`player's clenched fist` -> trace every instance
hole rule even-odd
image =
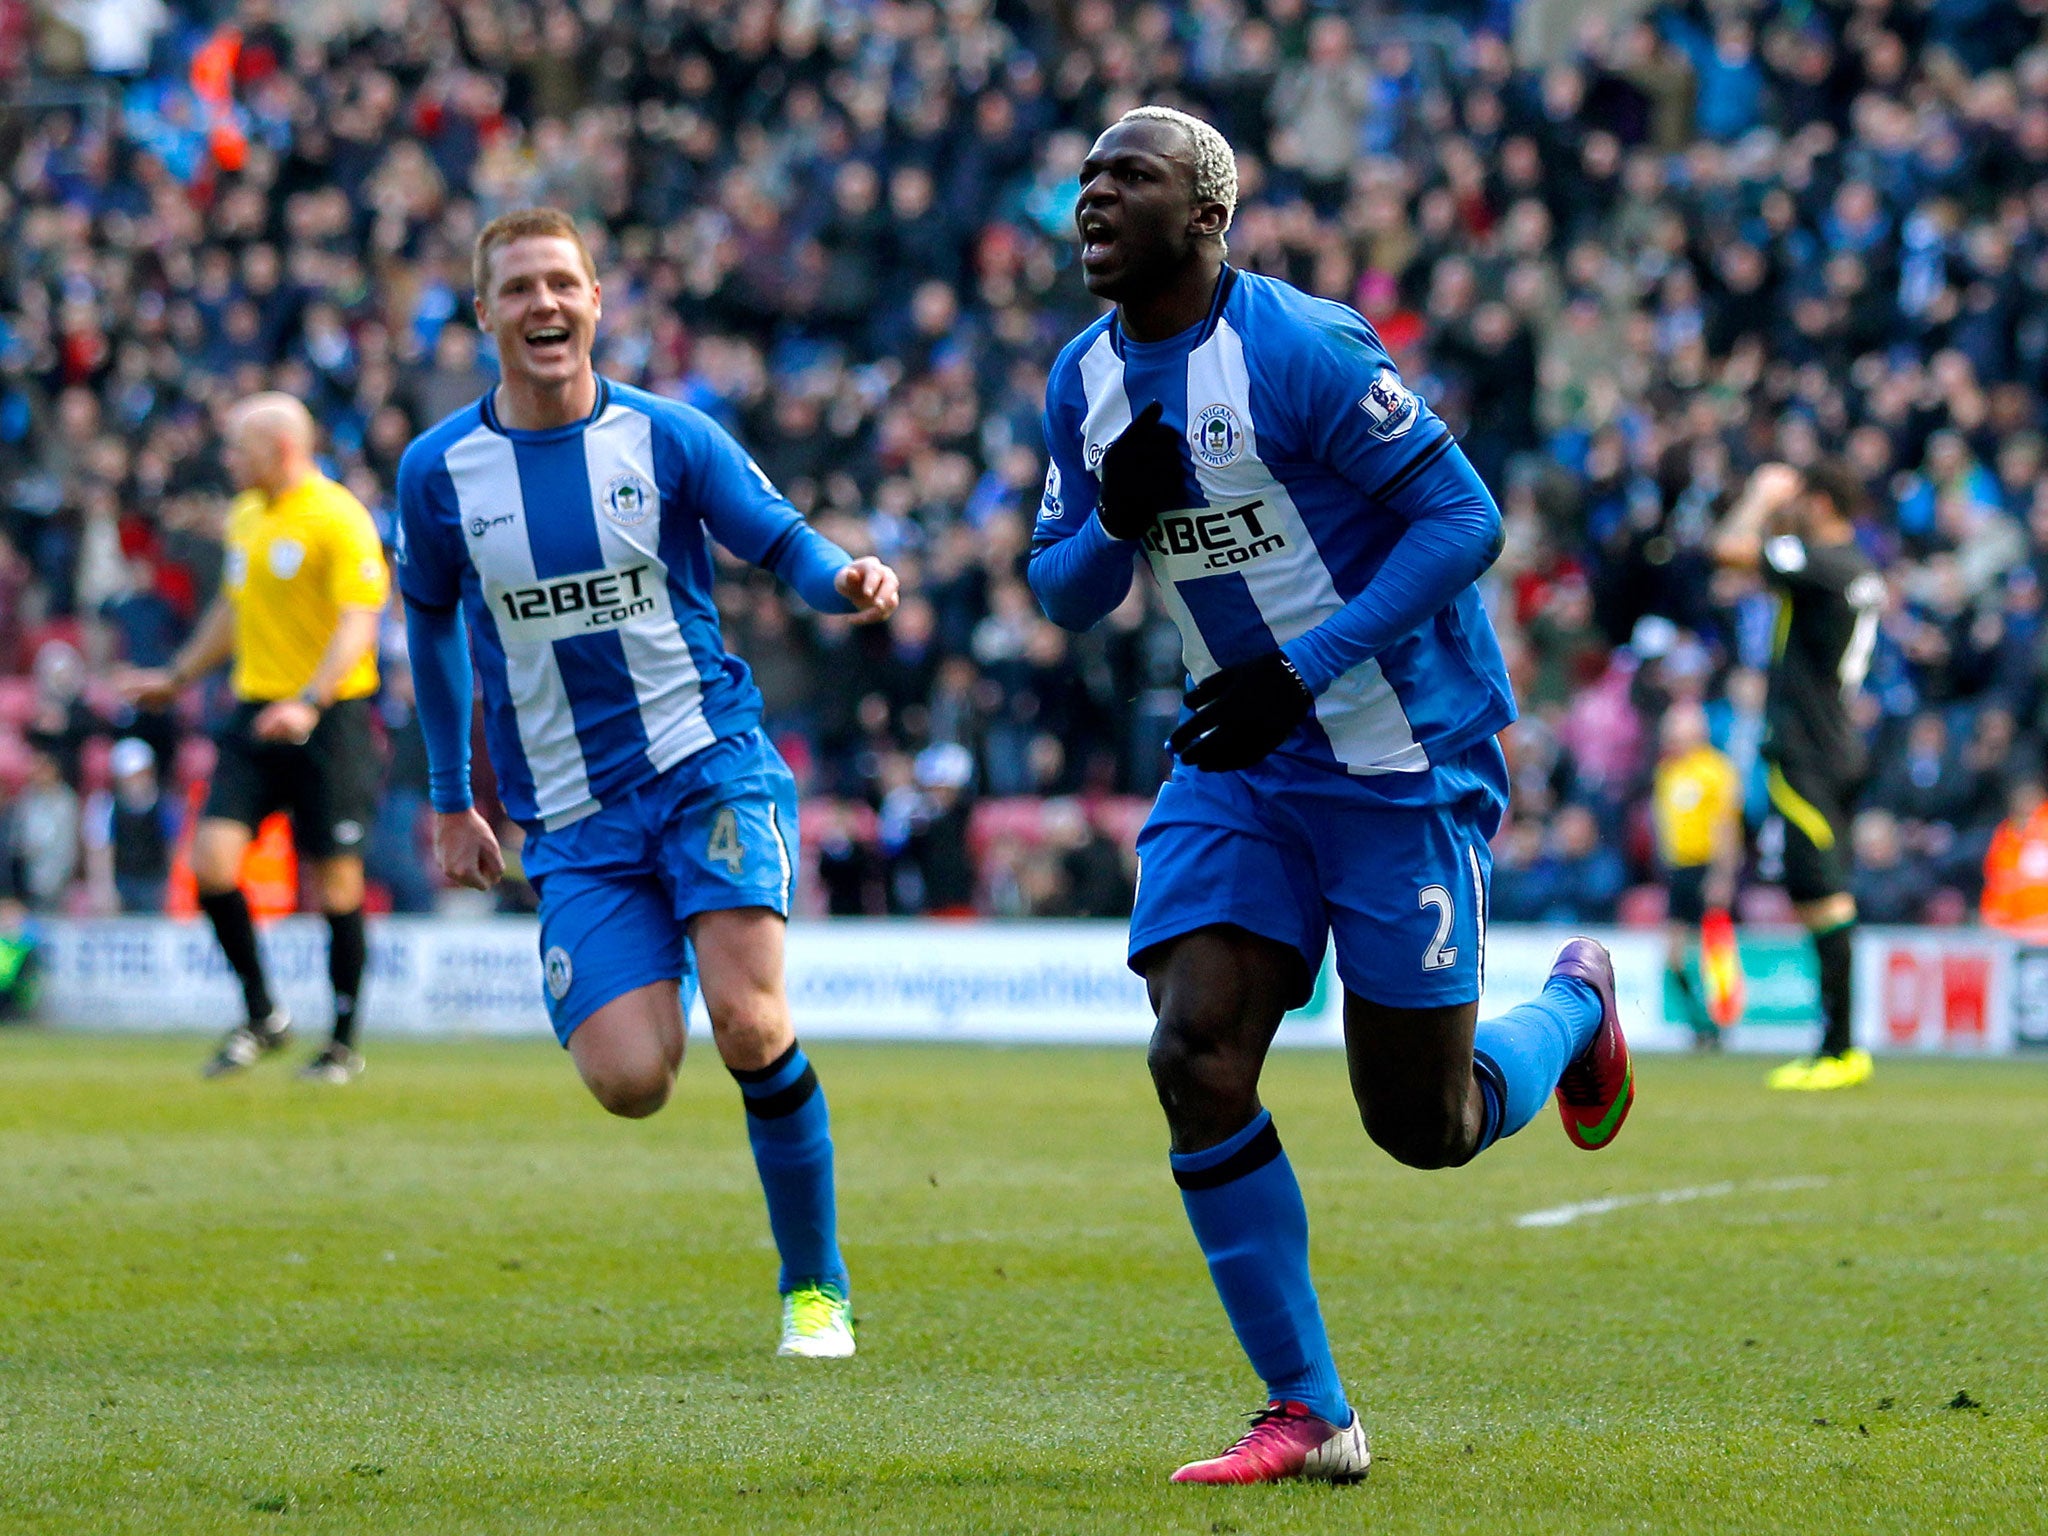
[[[851,562],[840,570],[833,583],[835,590],[854,606],[853,623],[860,624],[884,621],[895,612],[899,601],[899,580],[892,568],[873,556],[865,556]]]
[[[1169,744],[1176,755],[1188,765],[1215,773],[1250,768],[1278,748],[1304,719],[1315,702],[1312,694],[1284,653],[1276,650],[1254,659],[1223,668],[1191,689],[1183,701],[1193,713],[1172,732]]]
[[[1118,540],[1137,540],[1146,534],[1160,514],[1185,504],[1185,476],[1179,436],[1161,423],[1162,405],[1154,400],[1132,422],[1104,451],[1099,469],[1099,519],[1104,530]]]
[[[442,873],[451,883],[479,890],[488,890],[504,873],[503,854],[494,831],[474,807],[457,812],[436,814],[434,821],[434,848]]]

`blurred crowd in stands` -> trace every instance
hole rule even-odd
[[[1760,589],[1711,568],[1707,533],[1755,463],[1845,454],[1870,492],[1859,528],[1892,593],[1860,711],[1876,765],[1855,825],[1857,890],[1871,919],[1958,921],[1974,910],[1995,828],[2039,804],[2048,545],[2048,60],[2040,0],[1697,0],[1589,22],[1560,59],[1520,62],[1493,26],[1508,7],[1350,12],[1301,1],[499,0],[279,7],[274,0],[9,0],[0,34],[17,106],[0,117],[0,758],[7,882],[34,906],[148,906],[163,880],[218,696],[158,720],[125,717],[103,683],[113,661],[161,662],[216,586],[225,489],[217,429],[228,401],[263,386],[306,397],[326,431],[331,471],[382,513],[408,437],[490,386],[493,366],[468,319],[467,248],[481,222],[515,205],[556,203],[586,222],[605,284],[600,367],[709,410],[831,537],[897,563],[910,596],[887,629],[849,630],[734,565],[721,595],[731,644],[755,666],[771,726],[806,785],[811,902],[834,912],[1100,913],[1128,910],[1131,830],[1160,776],[1181,682],[1177,636],[1144,586],[1096,633],[1069,637],[1040,616],[1019,574],[1044,463],[1038,422],[1047,363],[1097,309],[1080,284],[1070,223],[1075,171],[1093,134],[1131,104],[1170,101],[1217,121],[1241,156],[1232,260],[1358,307],[1458,434],[1506,510],[1509,540],[1488,587],[1524,711],[1509,737],[1515,804],[1497,849],[1496,919],[1657,920],[1646,798],[1663,711],[1696,699],[1763,814],[1757,747],[1772,611]],[[385,652],[392,789],[371,849],[372,877],[394,907],[425,907],[423,769],[396,624]]]

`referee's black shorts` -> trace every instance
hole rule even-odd
[[[1857,790],[1855,781],[1816,771],[1800,764],[1775,762],[1769,765],[1768,795],[1774,818],[1782,826],[1783,887],[1795,905],[1813,902],[1848,891],[1849,806]]]
[[[1665,873],[1667,896],[1667,917],[1669,921],[1695,926],[1703,921],[1707,908],[1705,892],[1710,866],[1705,864],[1670,866]]]
[[[318,859],[359,853],[376,810],[382,767],[372,726],[370,700],[353,698],[329,706],[305,744],[259,741],[250,731],[263,703],[240,702],[216,738],[218,758],[203,816],[239,822],[253,830],[270,815],[281,810],[290,815],[296,848],[304,858]]]

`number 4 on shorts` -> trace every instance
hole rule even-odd
[[[740,839],[736,813],[731,806],[719,807],[713,818],[706,850],[707,861],[724,863],[730,875],[736,878],[742,874],[745,861],[745,850]]]

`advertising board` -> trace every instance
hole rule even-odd
[[[1120,922],[796,921],[788,945],[788,990],[799,1030],[812,1037],[1141,1043],[1152,1023],[1143,983],[1125,966],[1125,928]],[[2012,1049],[2019,1018],[2032,1038],[2048,1039],[2048,951],[2022,951],[2008,940],[1973,931],[1877,929],[1858,934],[1859,1039],[1873,1049],[1983,1053]],[[412,1034],[481,1034],[548,1038],[534,920],[503,918],[385,918],[372,921],[364,1023],[370,1037]],[[240,1016],[239,991],[203,923],[141,918],[49,922],[44,929],[42,1019],[63,1028],[220,1030]],[[1798,933],[1753,932],[1742,938],[1750,1013],[1727,1041],[1732,1048],[1793,1053],[1813,1047],[1816,998],[1809,946]],[[1690,1037],[1666,994],[1661,937],[1654,932],[1605,930],[1632,1042],[1643,1050],[1683,1049]],[[265,925],[261,937],[276,992],[298,1017],[316,1025],[327,1016],[326,925],[318,918],[296,917]],[[1502,1011],[1539,992],[1565,929],[1496,926],[1487,935],[1482,1016]],[[1335,1045],[1342,1042],[1341,986],[1327,960],[1312,1000],[1281,1027],[1281,1045]]]

